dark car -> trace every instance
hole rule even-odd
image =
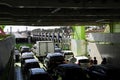
[[[39,61],[36,59],[26,59],[24,64],[23,67],[23,73],[27,73],[29,69],[34,68],[40,68]]]
[[[27,80],[54,80],[52,78],[47,71],[46,71],[42,68],[31,68],[30,70],[29,68],[28,77],[27,75]]]
[[[64,61],[64,56],[60,53],[48,53],[44,61],[45,66],[46,64],[47,70],[52,70],[58,66],[59,64],[63,64],[65,60]]]
[[[31,51],[29,46],[20,46],[20,50],[21,54],[25,52],[30,52]]]
[[[86,69],[88,70],[86,70],[89,76],[90,80],[118,80],[117,77],[120,78],[117,76],[120,72],[120,70],[112,67],[112,66],[109,65],[109,68],[108,66],[98,65],[94,65],[88,68]]]
[[[56,76],[58,76],[58,80],[88,80],[87,75],[85,72],[79,65],[75,64],[62,64],[58,65],[58,66],[55,70]]]
[[[23,54],[22,52],[21,59],[21,67],[23,65],[26,59],[34,59],[34,54],[31,52],[24,52]]]

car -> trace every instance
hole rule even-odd
[[[26,59],[34,59],[35,58],[33,53],[31,52],[24,52],[21,56],[21,68],[24,63]]]
[[[30,57],[34,56],[34,53],[32,52],[23,52],[21,56],[21,58],[26,58],[24,57],[32,56]]]
[[[53,79],[47,71],[46,71],[42,68],[31,68],[30,70],[29,68],[28,77],[27,75],[27,80],[53,80]]]
[[[75,64],[59,64],[61,65],[57,65],[59,66],[54,70],[56,75],[58,78],[57,80],[88,80],[87,75],[84,70],[85,69],[82,69],[79,65]]]
[[[94,66],[89,67],[87,72],[88,72],[90,79],[95,80],[99,79],[100,80],[106,80],[104,79],[106,76],[105,67],[93,65]]]
[[[58,47],[57,49],[55,46],[55,52],[61,52],[61,48]]]
[[[117,80],[119,77],[120,70],[115,68],[110,65],[108,66],[98,65],[94,65],[90,67],[89,66],[86,70],[86,73],[88,73],[89,79],[92,80]]]
[[[73,56],[74,55],[72,51],[70,50],[64,50],[63,52],[62,50],[63,57],[64,55],[65,60],[67,60]]]
[[[90,67],[89,66],[90,61],[89,61],[88,57],[84,56],[75,56],[76,60],[75,64],[77,64],[84,68]]]
[[[26,59],[24,64],[23,67],[23,71],[22,69],[23,73],[27,73],[30,68],[40,68],[39,61],[36,59]]]
[[[29,46],[20,46],[20,50],[21,54],[25,52],[30,52],[31,51]]]
[[[65,60],[64,61],[64,56],[60,53],[48,53],[44,61],[44,63],[48,71],[50,71],[57,67],[59,64],[63,64]]]
[[[31,59],[35,59],[35,57],[31,56],[26,56],[28,57],[21,58],[21,69],[23,69],[25,62],[25,60]]]

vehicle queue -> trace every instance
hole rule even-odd
[[[70,59],[74,54],[70,51],[62,51],[58,52],[58,51],[54,53],[47,53],[46,57],[45,57],[43,62],[40,62],[39,60],[31,50],[29,47],[21,46],[20,49],[20,55],[19,59],[21,64],[21,69],[23,76],[25,80],[37,80],[35,79],[40,80],[114,80],[111,78],[107,76],[110,76],[111,74],[108,75],[107,70],[108,72],[108,68],[104,67],[106,66],[99,65],[95,65],[89,66],[89,58],[85,57],[87,56],[82,56],[76,57],[75,55],[76,60],[75,63],[70,63]],[[95,68],[100,68],[98,69]],[[95,77],[96,76],[98,77]]]

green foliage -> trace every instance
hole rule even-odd
[[[0,35],[0,40],[2,40],[8,37],[9,36],[11,35]]]
[[[0,25],[0,28],[3,30],[5,27],[5,25]]]
[[[33,44],[25,43],[24,44],[20,43],[18,44],[17,44],[14,46],[18,49],[20,48],[18,47],[25,45],[26,46],[30,46],[28,47],[32,48]]]
[[[80,40],[84,40],[85,38],[85,26],[74,26],[72,27],[73,33],[72,37],[73,35],[73,39]]]

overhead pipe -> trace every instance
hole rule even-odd
[[[51,11],[51,13],[55,13],[59,11],[60,10],[62,9],[60,8],[56,8],[55,10]]]

